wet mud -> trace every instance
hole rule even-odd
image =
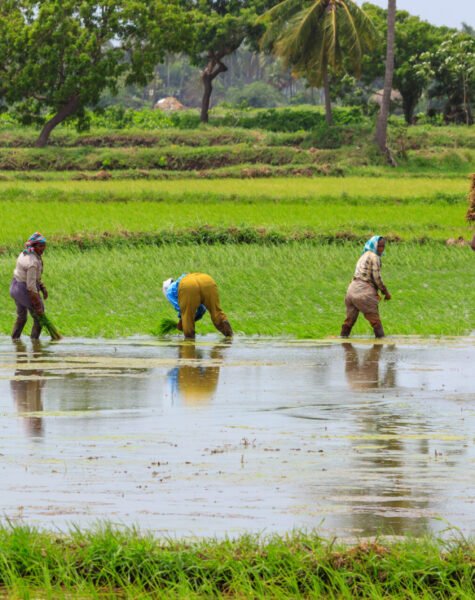
[[[3,519],[63,530],[73,525],[90,526],[104,519],[172,536],[219,536],[250,532],[284,532],[295,528],[316,529],[322,534],[343,537],[440,533],[456,526],[466,535],[475,533],[475,387],[473,369],[475,338],[433,340],[401,339],[375,344],[370,340],[311,342],[241,339],[228,343],[213,339],[191,342],[65,340],[59,344],[0,341],[0,509]]]

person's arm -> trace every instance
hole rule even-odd
[[[48,298],[48,294],[49,295],[46,287],[42,281],[39,282],[39,287],[43,295],[44,300],[46,300]]]
[[[38,268],[38,265],[32,263],[27,269],[26,285],[29,296],[34,310],[38,315],[42,315],[44,311],[43,305],[37,288]]]
[[[38,275],[38,267],[35,263],[30,263],[26,270],[26,286],[29,293],[38,293],[37,287]]]
[[[372,262],[372,277],[374,282],[377,287],[377,289],[381,291],[387,301],[392,298],[384,283],[381,276],[381,261],[379,257],[375,256]]]

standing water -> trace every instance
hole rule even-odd
[[[393,340],[380,344],[358,339],[351,343],[237,339],[232,344],[221,341],[181,342],[66,340],[60,344],[0,343],[0,422],[1,513],[13,521],[66,530],[73,523],[84,527],[105,519],[115,524],[137,525],[160,534],[183,536],[232,535],[245,532],[284,532],[296,528],[315,529],[323,535],[351,536],[419,534],[457,527],[466,535],[475,532],[475,386],[473,376],[474,338],[435,340]]]

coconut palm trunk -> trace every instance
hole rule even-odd
[[[330,89],[329,82],[328,71],[325,67],[323,74],[323,86],[324,92],[325,112],[326,124],[331,125],[333,120],[332,111],[331,99],[330,94]]]
[[[387,131],[390,108],[391,96],[394,68],[395,38],[396,2],[396,0],[388,0],[387,31],[387,47],[384,86],[382,102],[377,124],[376,133],[376,141],[381,151],[387,156],[390,163],[395,167],[395,164],[387,145]]]

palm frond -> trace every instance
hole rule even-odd
[[[321,83],[325,72],[330,68],[336,72],[344,68],[344,63],[348,60],[355,74],[359,75],[364,53],[375,45],[377,34],[370,18],[353,0],[320,0],[306,1],[304,7],[296,0],[285,0],[264,14],[268,28],[264,38],[272,42],[273,52],[282,58],[286,66],[290,66],[296,74],[304,74],[311,77],[312,82],[315,86]]]

